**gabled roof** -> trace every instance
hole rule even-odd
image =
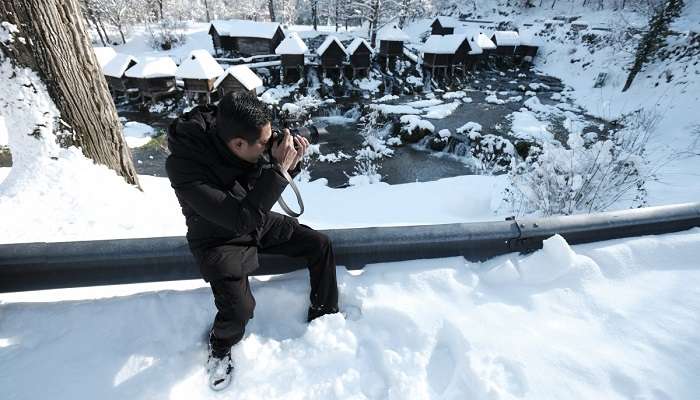
[[[323,43],[318,47],[316,51],[318,55],[323,55],[330,45],[331,43],[336,42],[345,54],[347,54],[347,52],[345,48],[339,40],[334,35],[331,35],[327,36]]]
[[[478,45],[477,40],[478,35],[474,36],[469,37],[469,42],[471,49],[468,53],[469,54],[483,54],[483,49]]]
[[[542,39],[536,36],[534,31],[530,30],[520,30],[519,34],[519,45],[530,46],[542,46]]]
[[[250,37],[272,39],[280,25],[279,23],[273,22],[261,22],[245,20],[233,19],[231,20],[216,20],[211,22],[211,26],[222,36],[241,37]]]
[[[517,32],[513,31],[496,31],[493,36],[494,36],[496,40],[496,44],[499,46],[515,46],[519,45],[519,37]]]
[[[476,36],[477,45],[481,48],[484,49],[494,49],[497,47],[495,43],[485,34],[483,32],[479,32]]]
[[[117,78],[121,78],[129,66],[130,62],[132,61],[137,64],[139,61],[133,56],[121,53],[117,53],[107,64],[102,67],[104,75],[113,77]]]
[[[219,85],[223,82],[226,77],[230,75],[242,84],[247,90],[251,90],[263,85],[263,83],[259,76],[253,72],[250,68],[245,65],[237,65],[229,68],[216,80],[214,84],[214,88],[218,88]]]
[[[210,79],[215,78],[224,73],[223,69],[213,57],[205,50],[193,50],[189,55],[176,70],[176,77],[183,79]]]
[[[367,41],[362,38],[355,38],[348,46],[346,50],[348,54],[352,55],[358,49],[361,44],[364,44],[372,54],[374,51]]]
[[[291,32],[277,47],[274,52],[277,54],[303,54],[308,51],[308,47],[299,36],[296,32]]]
[[[462,43],[467,39],[467,34],[450,34],[448,35],[431,35],[422,46],[422,53],[447,54],[454,54]]]
[[[377,39],[387,41],[408,41],[410,37],[395,25],[388,25],[379,30],[377,34]]]
[[[126,71],[125,76],[133,78],[142,78],[147,79],[165,77],[174,77],[177,69],[177,66],[171,57],[155,57],[145,59]]]
[[[102,68],[114,58],[117,54],[112,47],[94,47],[93,49],[97,58],[99,64],[101,68]]]
[[[439,21],[441,26],[443,27],[450,28],[455,28],[458,24],[457,20],[452,17],[444,16],[438,16],[434,19],[438,21]]]

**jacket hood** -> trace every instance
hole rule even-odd
[[[195,107],[172,122],[168,129],[167,143],[171,154],[177,157],[193,160],[205,165],[223,164],[245,170],[253,169],[257,165],[241,159],[232,153],[217,133],[216,124],[216,116],[217,108],[214,104]]]

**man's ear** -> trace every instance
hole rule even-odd
[[[231,143],[235,149],[242,149],[245,141],[244,139],[236,137],[231,140]]]

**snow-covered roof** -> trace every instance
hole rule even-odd
[[[323,43],[318,47],[316,51],[318,55],[323,55],[332,42],[336,42],[345,53],[347,54],[347,52],[345,48],[342,44],[337,38],[337,37],[333,35],[328,35],[330,36],[327,36]]]
[[[439,21],[441,26],[447,28],[453,28],[457,26],[458,25],[457,20],[452,17],[444,16],[437,16],[435,19]]]
[[[137,64],[125,72],[125,76],[133,78],[142,78],[147,79],[165,77],[174,77],[177,69],[177,66],[171,57],[155,57],[153,58],[148,58]]]
[[[307,52],[308,48],[301,38],[299,36],[297,32],[291,32],[277,47],[275,50],[275,54],[303,54]]]
[[[497,47],[495,43],[485,34],[483,32],[479,32],[476,36],[476,41],[478,46],[483,49],[494,49]]]
[[[93,49],[97,58],[99,64],[102,68],[114,58],[117,54],[113,48],[109,47],[94,47]]]
[[[102,67],[103,73],[108,76],[119,78],[123,76],[129,65],[131,61],[135,62],[138,66],[138,59],[130,55],[121,53],[117,53],[107,64]]]
[[[176,70],[176,77],[182,79],[211,79],[220,76],[225,71],[218,63],[206,50],[198,49],[200,50],[193,50],[189,55]]]
[[[448,54],[454,54],[467,37],[467,34],[450,34],[448,35],[431,35],[422,46],[422,53]]]
[[[483,54],[483,49],[478,45],[477,41],[478,35],[474,36],[469,37],[469,42],[471,49],[468,53],[469,54]]]
[[[395,25],[388,25],[378,31],[377,36],[377,40],[392,41],[408,41],[410,37]]]
[[[373,53],[374,51],[367,41],[362,38],[355,38],[348,46],[346,50],[348,54],[353,54],[358,48],[361,44],[363,44]]]
[[[275,33],[280,26],[279,23],[273,22],[261,22],[245,20],[234,19],[230,20],[215,20],[210,23],[221,36],[244,37],[250,37],[272,39]]]
[[[263,83],[259,76],[252,71],[248,66],[244,65],[237,65],[228,68],[214,83],[214,88],[217,88],[229,74],[230,75],[237,80],[248,90],[254,89],[263,85]]]
[[[521,30],[519,33],[519,45],[530,46],[541,46],[542,42],[540,38],[536,36],[534,31],[528,30]]]
[[[498,46],[515,46],[519,45],[519,37],[517,32],[513,31],[495,31],[494,35]]]

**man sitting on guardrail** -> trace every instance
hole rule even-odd
[[[248,275],[258,267],[258,252],[306,258],[310,274],[310,305],[307,316],[308,321],[325,314],[338,312],[338,295],[335,259],[329,238],[292,218],[270,211],[289,182],[285,175],[295,176],[300,170],[300,161],[310,142],[302,137],[293,137],[285,130],[284,139],[272,146],[268,158],[264,155],[271,137],[271,114],[266,105],[253,96],[228,94],[217,105],[199,106],[176,119],[168,128],[168,145],[171,153],[166,162],[167,173],[186,219],[188,244],[203,277],[211,286],[218,311],[209,334],[209,353],[208,366],[210,386],[217,391],[229,385],[233,368],[230,351],[232,346],[242,339],[248,320],[253,317],[255,300],[251,292]]]

